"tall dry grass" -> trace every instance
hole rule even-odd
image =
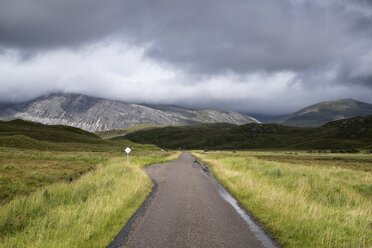
[[[43,188],[28,196],[17,197],[9,203],[0,208],[0,247],[105,247],[110,243],[145,199],[151,190],[152,185],[150,180],[141,169],[144,165],[163,162],[176,158],[176,154],[153,152],[133,155],[128,165],[122,157],[111,158],[104,164],[100,164],[95,171],[88,173],[72,183],[58,183]]]
[[[195,153],[201,159],[210,164],[215,175],[253,215],[269,229],[284,247],[372,247],[372,175],[371,171],[356,170],[339,166],[327,166],[295,164],[283,162],[267,161],[252,157],[250,153],[240,153],[223,152],[219,153]]]

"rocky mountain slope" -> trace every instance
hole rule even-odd
[[[51,125],[66,125],[80,128],[91,132],[126,128],[138,124],[165,125],[183,125],[201,123],[223,123],[242,124],[259,122],[250,116],[230,111],[208,110],[199,110],[189,109],[177,106],[159,105],[143,105],[92,97],[78,94],[52,94],[47,96],[43,96],[27,102],[19,104],[4,104],[0,106],[0,119],[21,119]]]
[[[320,126],[328,122],[363,115],[372,115],[372,104],[362,102],[351,99],[339,99],[341,100],[328,101],[322,102],[309,106],[298,111],[290,115],[282,124],[292,126]]]

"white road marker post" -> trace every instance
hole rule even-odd
[[[126,152],[127,164],[129,163],[129,154],[131,151],[131,150],[128,146],[124,151]]]

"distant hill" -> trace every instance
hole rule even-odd
[[[0,121],[0,147],[5,147],[29,149],[44,150],[69,151],[118,151],[122,152],[125,147],[130,146],[134,151],[144,149],[148,150],[151,149],[160,149],[153,145],[140,145],[124,139],[117,141],[104,140],[97,135],[84,130],[68,126],[58,125],[47,125],[16,119],[18,120],[6,121]]]
[[[27,102],[19,104],[2,104],[0,107],[0,118],[5,120],[14,118],[32,121],[50,125],[66,125],[76,127],[93,132],[127,128],[136,125],[146,124],[149,125],[165,125],[169,126],[178,125],[184,125],[200,123],[218,123],[222,122],[226,123],[241,124],[259,122],[252,117],[236,112],[230,111],[208,110],[198,110],[185,108],[177,106],[161,105],[143,105],[92,97],[78,94],[52,94],[47,96],[43,96]]]
[[[293,127],[276,124],[257,124],[255,123],[242,125],[224,124],[205,124],[177,127],[167,127],[133,132],[121,137],[112,138],[113,140],[128,139],[134,142],[145,144],[154,144],[162,148],[175,149],[181,148],[182,149],[271,149],[275,148],[282,149],[351,149],[355,148],[372,149],[372,116],[367,117],[358,117],[330,122],[320,127]]]
[[[77,128],[67,126],[57,125],[56,126],[39,124],[18,119],[10,121],[0,121],[0,137],[16,135],[23,135],[40,141],[63,142],[75,142],[86,143],[84,142],[93,143],[97,143],[103,142],[101,138],[94,134]]]
[[[100,137],[104,139],[108,139],[113,138],[118,136],[122,136],[127,134],[141,130],[145,130],[157,128],[166,127],[162,125],[154,125],[142,124],[138,124],[140,125],[135,125],[127,128],[121,129],[112,130],[96,132],[94,133],[96,134]]]
[[[320,126],[328,122],[363,115],[372,115],[372,104],[362,102],[351,99],[339,99],[341,100],[328,101],[322,102],[309,106],[298,111],[292,114],[281,123],[289,126]]]
[[[109,144],[96,135],[77,128],[66,126],[53,126],[40,124],[17,119],[18,120],[6,121],[0,121],[0,147],[26,148],[29,149],[54,150],[78,150],[84,146],[94,147],[95,146],[108,146]]]

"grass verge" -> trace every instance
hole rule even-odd
[[[194,154],[210,165],[214,174],[223,185],[230,190],[237,199],[262,223],[269,229],[284,247],[372,247],[372,175],[370,169],[360,169],[362,161],[369,160],[371,155],[366,155],[362,159],[360,154],[352,162],[352,155],[348,155],[345,163],[342,162],[343,155],[326,155],[328,158],[323,161],[317,156],[308,155],[308,159],[303,163],[298,159],[291,160],[285,158],[286,154],[276,153],[238,152],[240,153],[224,152],[206,153],[198,152]],[[338,162],[332,165],[329,158],[331,156]],[[362,167],[368,167],[372,165],[365,163]],[[275,161],[278,157],[281,162]]]
[[[70,183],[65,182],[54,184],[41,188],[28,196],[18,196],[7,204],[0,208],[0,239],[1,247],[105,247],[111,242],[145,199],[151,190],[151,181],[140,168],[146,165],[168,161],[176,158],[178,154],[172,153],[146,151],[146,153],[137,153],[132,156],[129,164],[126,164],[122,157],[113,157],[97,165],[95,170]]]
[[[0,205],[4,205],[18,195],[27,195],[33,192],[39,188],[51,184],[64,181],[69,182],[75,180],[85,173],[94,169],[97,165],[107,161],[107,154],[102,153],[84,152],[75,152],[45,151],[8,148],[0,147]]]

